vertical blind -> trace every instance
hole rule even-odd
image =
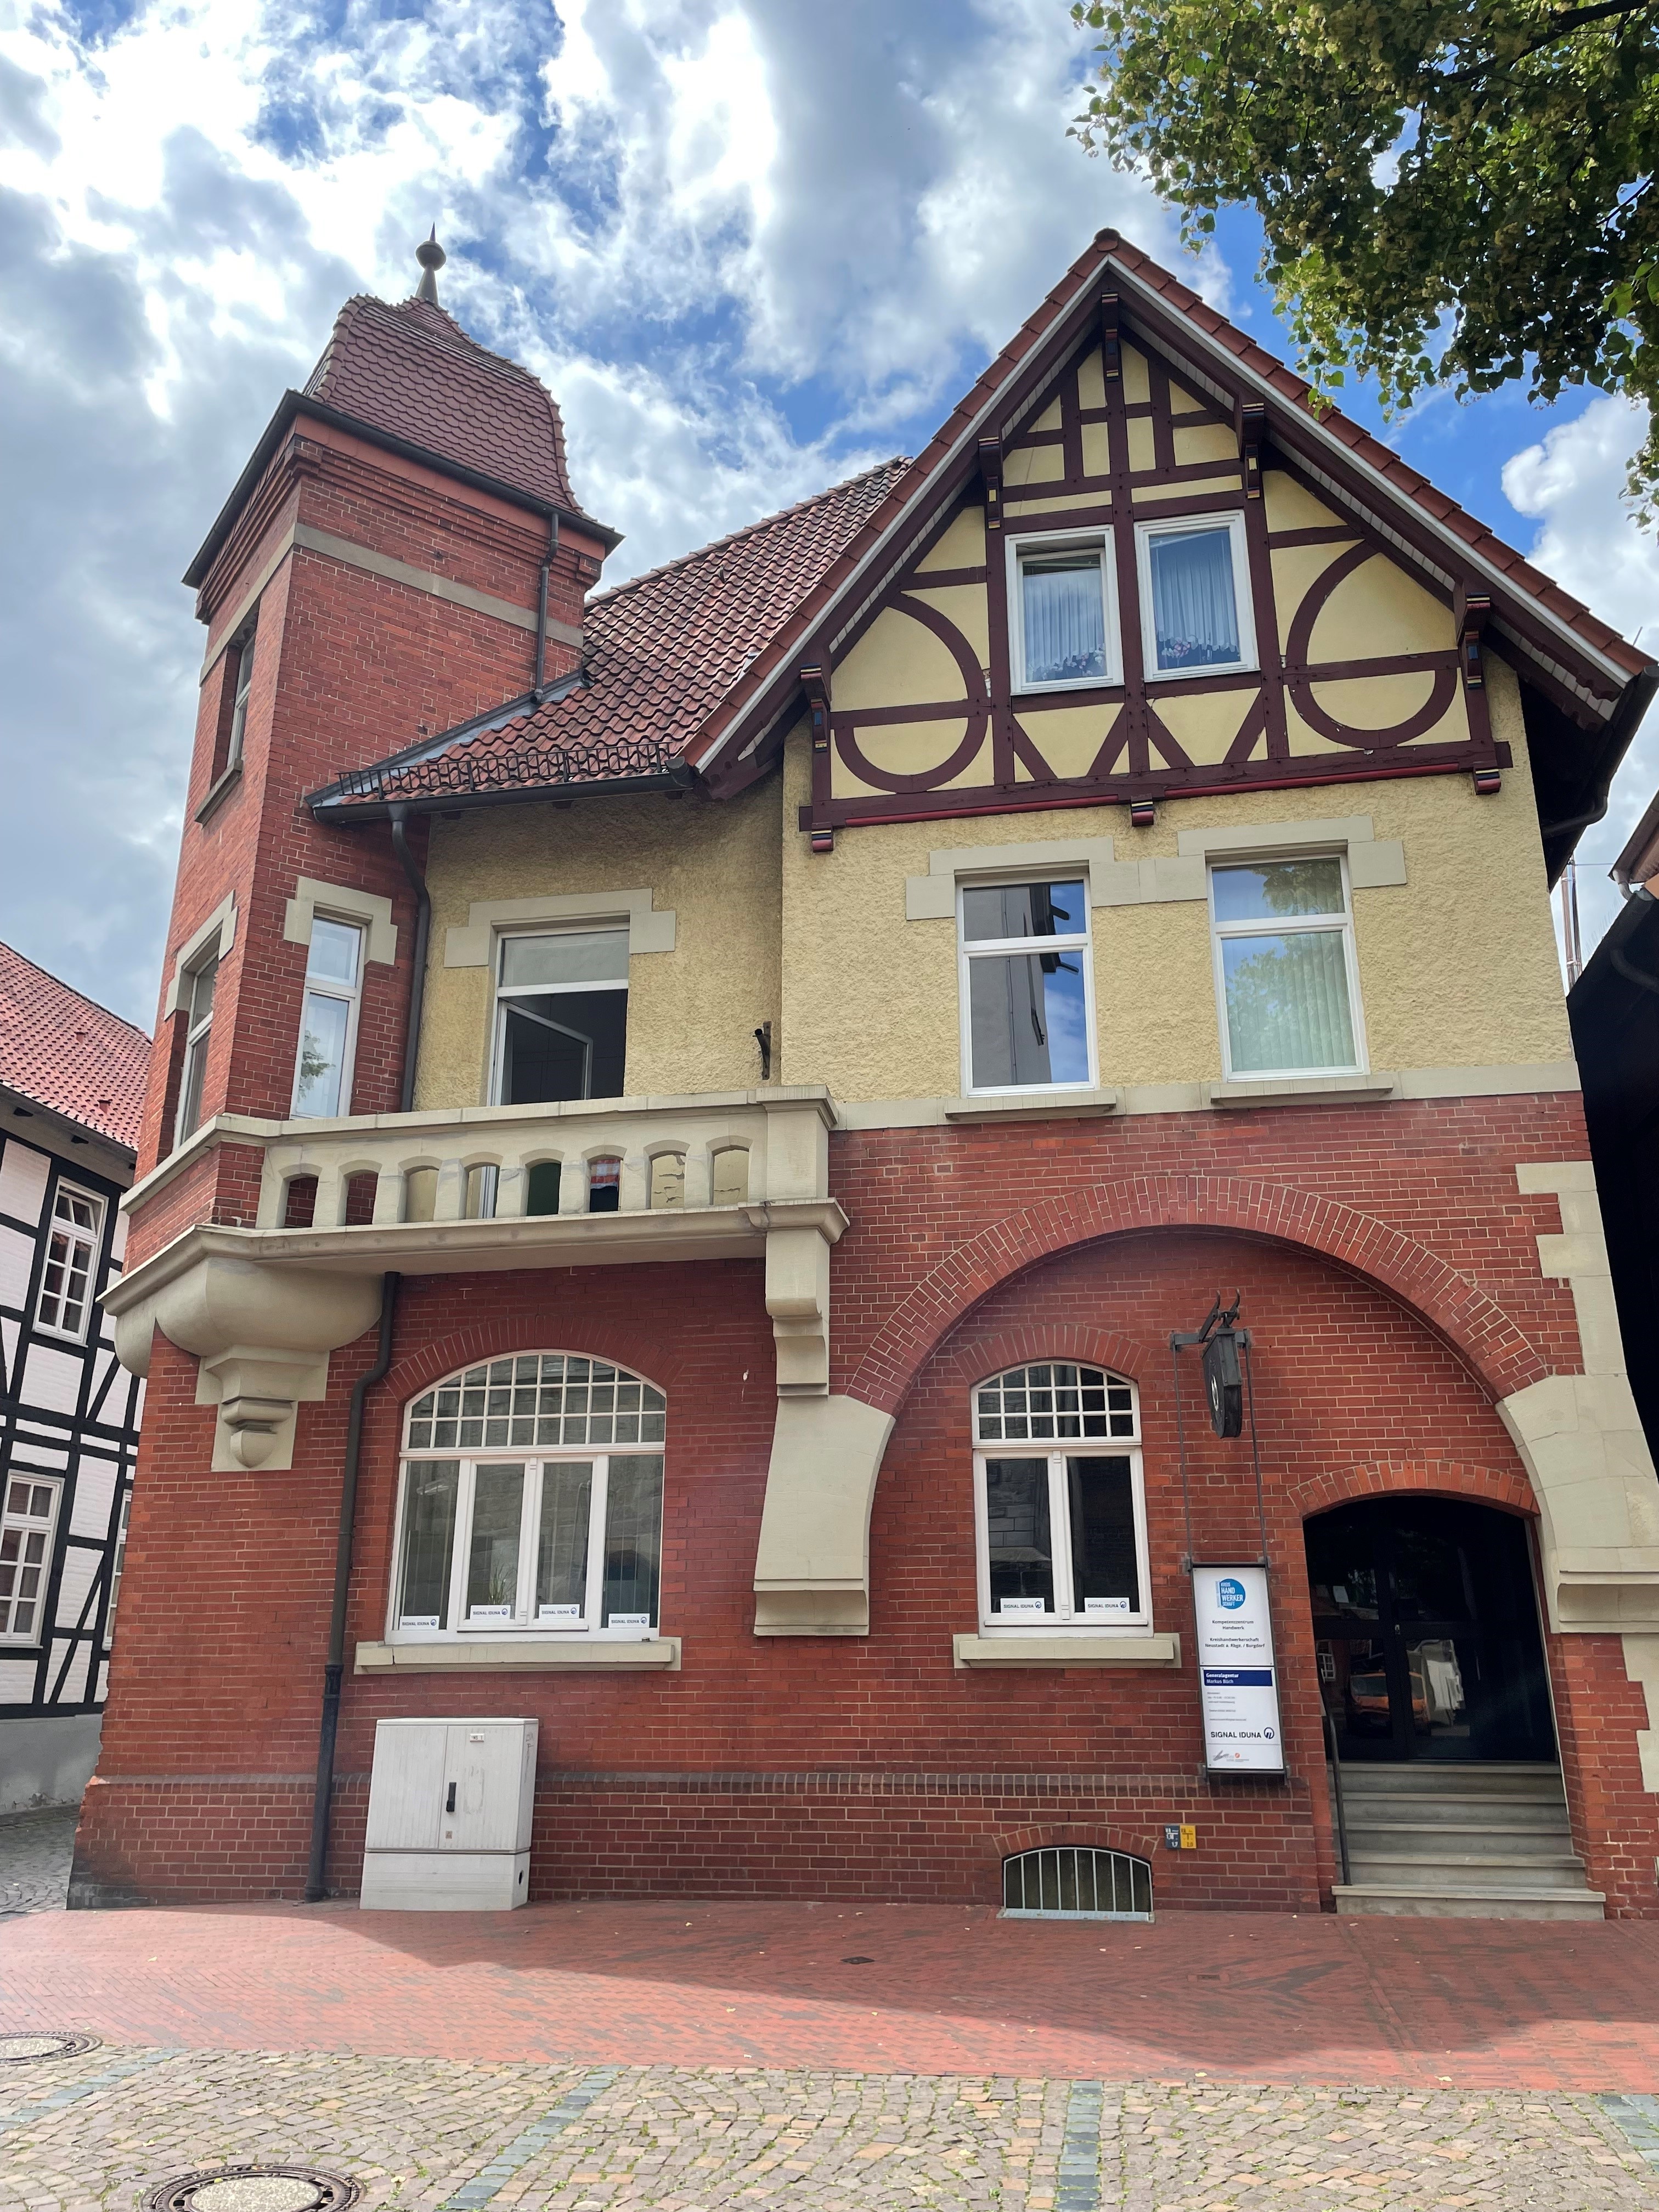
[[[1243,936],[1224,939],[1222,948],[1232,1067],[1235,1073],[1352,1067],[1355,1061],[1343,935],[1340,930],[1316,930],[1269,936]]]

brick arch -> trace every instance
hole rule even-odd
[[[1110,1824],[1097,1814],[1071,1820],[1049,1820],[994,1832],[983,1840],[984,1857],[975,1884],[987,1901],[1001,1906],[1004,1860],[1031,1850],[1051,1848],[1088,1848],[1113,1850],[1140,1859],[1152,1866],[1156,1901],[1156,1856],[1163,1835],[1163,1824],[1148,1817],[1142,1825]]]
[[[1514,1320],[1473,1282],[1414,1239],[1376,1218],[1307,1190],[1239,1176],[1165,1174],[1104,1182],[1006,1217],[953,1250],[917,1285],[883,1324],[848,1386],[850,1394],[885,1412],[896,1412],[921,1366],[948,1331],[1000,1285],[1027,1267],[1078,1245],[1117,1236],[1171,1228],[1224,1231],[1304,1249],[1377,1285],[1421,1319],[1498,1401],[1545,1377],[1551,1370]]]
[[[940,1351],[933,1363],[934,1372],[945,1381],[957,1382],[964,1389],[1005,1370],[1039,1361],[1066,1360],[1103,1367],[1133,1382],[1140,1382],[1160,1357],[1160,1352],[1121,1333],[1099,1329],[1083,1323],[1068,1322],[1049,1327],[1025,1323],[984,1335],[972,1335]],[[1167,1364],[1168,1348],[1160,1348],[1163,1360]]]
[[[463,1369],[492,1358],[535,1352],[560,1351],[616,1363],[669,1395],[684,1371],[684,1356],[677,1351],[665,1353],[660,1339],[632,1331],[605,1325],[586,1330],[528,1314],[516,1318],[475,1323],[426,1342],[393,1363],[378,1395],[382,1403],[401,1407],[433,1383]]]
[[[1435,1495],[1456,1498],[1523,1516],[1536,1516],[1539,1508],[1529,1482],[1519,1468],[1497,1468],[1437,1459],[1379,1462],[1328,1470],[1291,1488],[1287,1494],[1290,1509],[1297,1518],[1305,1519],[1340,1504],[1399,1495]]]

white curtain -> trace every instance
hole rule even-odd
[[[1099,560],[1092,557],[1068,566],[1027,565],[1023,571],[1023,603],[1026,682],[1061,681],[1105,674],[1105,623]]]
[[[1352,1067],[1354,1054],[1343,939],[1340,931],[1312,931],[1224,939],[1223,954],[1232,1069],[1235,1075]]]
[[[1230,530],[1214,530],[1153,535],[1149,544],[1158,659],[1160,669],[1238,661],[1240,652]]]

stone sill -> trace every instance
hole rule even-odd
[[[630,1642],[598,1640],[584,1644],[544,1638],[489,1638],[453,1643],[398,1644],[359,1642],[354,1668],[356,1674],[578,1671],[680,1671],[681,1638],[671,1636]]]
[[[1105,1116],[1120,1111],[1120,1093],[1115,1089],[1035,1091],[981,1097],[967,1097],[945,1102],[942,1116],[946,1122],[1000,1121]]]
[[[1074,1634],[1000,1635],[958,1634],[952,1638],[956,1669],[981,1668],[1101,1666],[1180,1668],[1181,1638],[1176,1632],[1145,1632],[1108,1634],[1085,1632]]]
[[[1207,1085],[1208,1102],[1212,1107],[1247,1107],[1257,1105],[1379,1101],[1396,1097],[1399,1090],[1398,1078],[1391,1073],[1378,1072],[1319,1077],[1212,1082]]]
[[[194,819],[198,823],[204,823],[242,775],[242,763],[239,760],[226,769],[212,785],[195,811]]]

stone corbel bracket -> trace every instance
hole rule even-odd
[[[326,1395],[329,1354],[374,1325],[383,1291],[380,1277],[271,1267],[213,1247],[211,1231],[191,1230],[112,1285],[103,1302],[115,1318],[117,1356],[130,1372],[148,1374],[155,1330],[199,1360],[196,1403],[218,1407],[211,1466],[216,1472],[291,1469],[296,1406]]]
[[[1516,1180],[1522,1194],[1553,1194],[1559,1202],[1563,1231],[1537,1238],[1542,1274],[1568,1282],[1573,1298],[1583,1361],[1582,1373],[1551,1375],[1500,1401],[1497,1408],[1526,1466],[1539,1506],[1544,1589],[1552,1627],[1565,1632],[1659,1635],[1659,1485],[1628,1380],[1593,1166],[1583,1162],[1521,1164]]]
[[[869,1525],[876,1482],[894,1417],[847,1395],[779,1398],[754,1578],[757,1636],[852,1636],[869,1633]]]

